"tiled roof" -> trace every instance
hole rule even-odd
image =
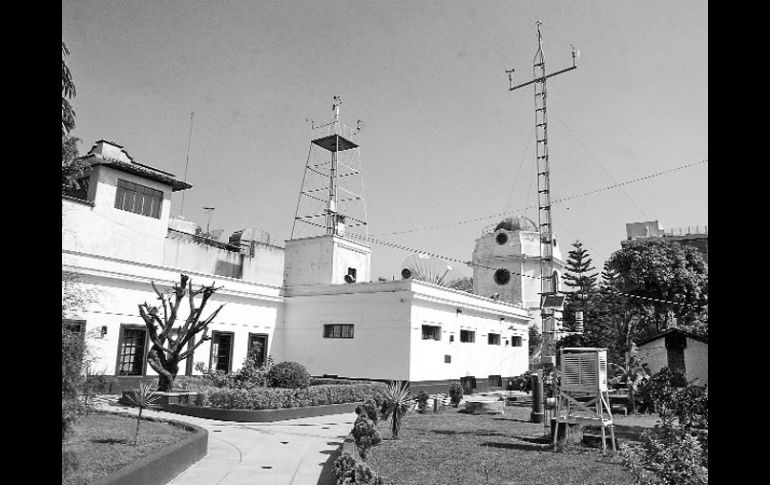
[[[174,178],[173,174],[159,170],[149,166],[135,162],[126,162],[119,160],[103,157],[97,154],[90,154],[80,158],[85,162],[92,166],[103,165],[128,173],[136,175],[152,180],[172,186],[172,191],[188,190],[192,185]]]
[[[702,342],[708,344],[708,337],[696,334],[691,332],[676,328],[672,328],[656,335],[643,340],[636,345],[640,346],[645,344],[665,337],[671,334],[680,334],[685,336]]]

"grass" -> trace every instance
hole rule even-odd
[[[84,485],[99,479],[141,458],[188,437],[191,433],[182,427],[161,421],[142,420],[138,445],[134,446],[134,435],[136,427],[136,417],[131,415],[93,412],[76,421],[73,433],[61,451],[72,458],[75,464],[75,470],[63,475],[62,485]]]
[[[577,446],[558,452],[553,452],[548,438],[544,434],[544,425],[529,423],[530,409],[521,407],[505,407],[505,415],[472,415],[459,412],[455,409],[445,409],[437,415],[410,412],[404,418],[398,440],[391,439],[389,432],[380,425],[383,442],[372,450],[367,463],[384,479],[385,484],[412,485],[473,485],[478,484],[555,485],[583,484],[588,485],[629,485],[633,483],[618,458],[602,455],[600,449]],[[617,422],[628,420],[630,426],[616,424],[616,435],[621,440],[636,439],[641,430],[653,426],[655,419],[648,417],[625,417],[620,416]]]

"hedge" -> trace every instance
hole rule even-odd
[[[245,409],[252,410],[289,408],[361,402],[371,398],[380,403],[387,389],[386,385],[381,382],[371,384],[323,385],[314,386],[304,389],[267,388],[263,387],[248,389],[234,389],[209,387],[201,389],[201,399],[197,399],[196,405],[207,407],[229,409]]]

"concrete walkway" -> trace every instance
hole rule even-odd
[[[169,485],[229,485],[254,484],[277,485],[334,485],[335,480],[331,472],[334,460],[340,455],[339,448],[350,431],[356,416],[352,413],[279,421],[268,423],[240,423],[192,417],[161,411],[145,410],[142,415],[187,422],[203,427],[209,432],[207,455],[169,483]],[[95,403],[101,410],[136,413],[136,408],[122,406],[111,400],[99,400]]]

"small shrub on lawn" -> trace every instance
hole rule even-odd
[[[357,415],[364,415],[374,422],[374,424],[377,425],[379,420],[379,414],[377,405],[375,399],[367,399],[363,404],[357,407],[355,411]]]
[[[458,407],[460,402],[463,397],[463,389],[461,385],[457,383],[452,383],[449,389],[449,394],[451,401],[452,407]]]
[[[367,485],[383,485],[383,479],[377,476],[369,466],[364,463],[357,463],[354,457],[349,452],[345,452],[334,462],[334,474],[337,479],[337,485],[350,485],[354,484]]]
[[[77,399],[69,399],[65,400],[62,400],[62,443],[70,436],[74,422],[86,412],[85,405]]]
[[[430,396],[426,392],[421,390],[417,395],[416,398],[418,410],[419,413],[424,414],[427,408],[427,402]]]
[[[295,362],[282,362],[273,366],[267,374],[268,386],[278,388],[303,389],[309,387],[310,381],[310,375],[304,366]]]
[[[527,393],[531,392],[531,373],[524,373],[524,374],[511,378],[512,384],[512,390],[519,390]]]
[[[380,435],[375,426],[375,423],[370,419],[363,415],[359,415],[354,424],[353,430],[352,432],[358,452],[362,459],[365,461],[371,448],[380,444],[382,440]]]

